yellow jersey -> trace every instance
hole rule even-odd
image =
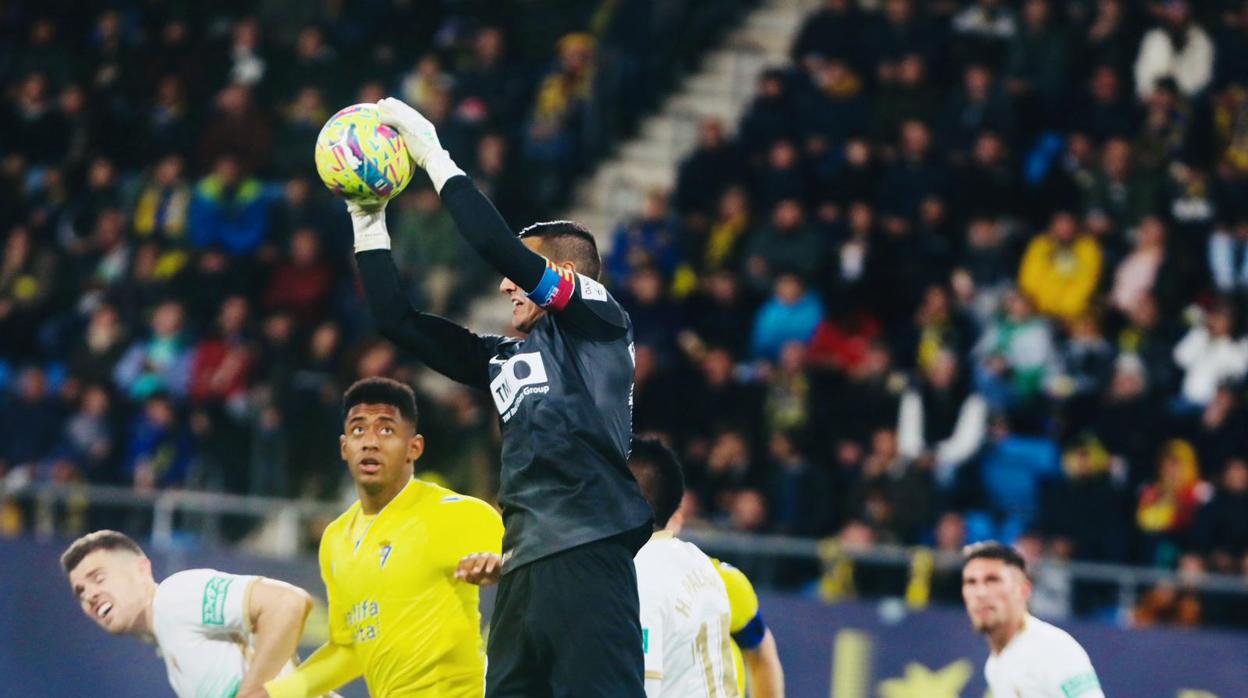
[[[485,658],[480,630],[479,587],[453,577],[459,561],[469,554],[483,552],[501,553],[503,527],[500,515],[485,502],[415,478],[374,517],[365,517],[358,501],[326,528],[320,544],[319,562],[328,598],[330,643],[351,646],[372,695],[381,698],[480,698],[484,692]]]
[[[754,649],[762,641],[765,629],[759,610],[759,604],[756,592],[748,578],[738,568],[714,558],[713,563],[723,580],[728,595],[730,612],[730,630],[733,639],[732,646],[733,661],[736,667],[739,696],[746,696],[746,673],[741,649]]]

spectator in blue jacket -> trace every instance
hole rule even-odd
[[[784,345],[791,341],[806,342],[810,340],[824,315],[823,305],[814,292],[808,289],[800,276],[792,273],[782,273],[775,280],[773,296],[761,307],[754,326],[751,343],[752,352],[755,357],[773,361],[777,360]]]

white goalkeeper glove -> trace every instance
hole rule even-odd
[[[351,218],[354,234],[354,252],[358,253],[371,250],[383,249],[390,250],[391,244],[385,219],[385,204],[366,207],[351,201],[347,201],[347,208]]]
[[[452,177],[464,173],[453,161],[448,153],[439,142],[434,125],[416,110],[399,99],[388,97],[377,102],[381,122],[395,128],[402,137],[413,161],[427,172],[436,191],[440,192],[443,185]]]

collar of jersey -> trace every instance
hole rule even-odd
[[[425,489],[417,485],[424,483],[412,477],[404,486],[396,496],[380,510],[377,513],[360,540],[365,540],[384,515],[391,510],[403,510],[409,508],[418,499]],[[357,500],[352,506],[351,521],[357,516],[364,516],[361,503]],[[344,527],[344,534],[349,543],[354,543],[351,539],[352,526],[350,524]]]

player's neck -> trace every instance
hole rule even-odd
[[[145,583],[145,600],[143,609],[130,632],[144,642],[155,644],[156,640],[154,630],[154,600],[157,589],[156,581],[152,580]]]
[[[395,498],[410,481],[410,477],[393,487],[374,493],[370,493],[357,486],[357,491],[363,514],[369,516],[377,514]]]
[[[1027,614],[1023,614],[1016,622],[1010,624],[1006,624],[996,631],[988,636],[989,645],[994,654],[999,654],[1007,647],[1010,642],[1022,632],[1026,624]]]

